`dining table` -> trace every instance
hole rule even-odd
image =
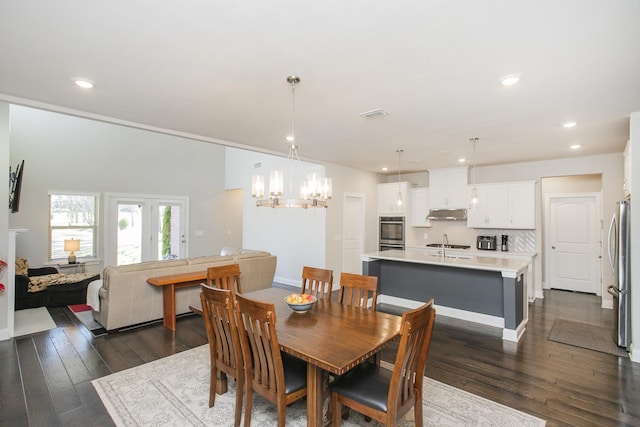
[[[293,292],[284,289],[274,287],[242,294],[248,298],[274,304],[276,313],[276,331],[281,351],[290,354],[307,362],[307,426],[322,426],[330,423],[330,397],[328,389],[329,374],[340,376],[361,363],[369,359],[387,345],[395,337],[399,335],[401,324],[401,317],[387,313],[346,305],[327,299],[320,299],[305,313],[294,312],[283,299]]]

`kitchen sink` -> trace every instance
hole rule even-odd
[[[452,249],[470,249],[470,246],[468,245],[447,244],[446,244],[445,243],[445,248]],[[442,244],[438,243],[431,243],[426,245],[426,247],[442,247]]]
[[[474,257],[467,255],[446,255],[445,253],[445,259],[471,259]],[[431,256],[435,258],[442,258],[442,255],[440,254],[428,254]]]

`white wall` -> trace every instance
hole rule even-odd
[[[53,191],[71,191],[101,193],[109,192],[160,195],[187,196],[190,202],[188,245],[189,256],[217,254],[223,246],[239,246],[242,237],[238,219],[240,206],[234,193],[224,191],[224,147],[218,145],[55,113],[11,105],[11,163],[25,159],[25,167],[20,212],[11,215],[9,226],[29,228],[29,232],[18,235],[17,254],[27,258],[31,266],[37,267],[47,262],[48,216],[48,192]],[[101,272],[103,265],[89,266],[92,271]],[[104,240],[104,224],[100,222],[100,238]],[[101,211],[106,206],[101,199]]]
[[[8,172],[10,164],[10,152],[9,135],[10,111],[9,104],[0,101],[0,170]],[[2,207],[0,207],[0,258],[7,260],[9,248],[8,237],[9,219],[8,200],[9,194],[6,180],[0,187],[0,201]],[[8,329],[9,321],[9,316],[13,317],[13,312],[9,313],[9,291],[5,290],[6,291],[0,294],[0,340],[8,339],[10,334]],[[6,268],[0,275],[0,280],[8,290],[9,279]]]

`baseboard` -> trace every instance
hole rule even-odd
[[[0,341],[8,340],[10,337],[9,331],[8,328],[2,328],[4,329],[0,329]]]

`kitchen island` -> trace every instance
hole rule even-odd
[[[418,250],[409,250],[382,251],[363,255],[363,274],[379,277],[379,302],[411,308],[417,307],[433,297],[438,314],[503,328],[503,339],[517,342],[525,330],[528,317],[527,291],[524,278],[530,262],[529,260],[463,255],[440,255]]]

